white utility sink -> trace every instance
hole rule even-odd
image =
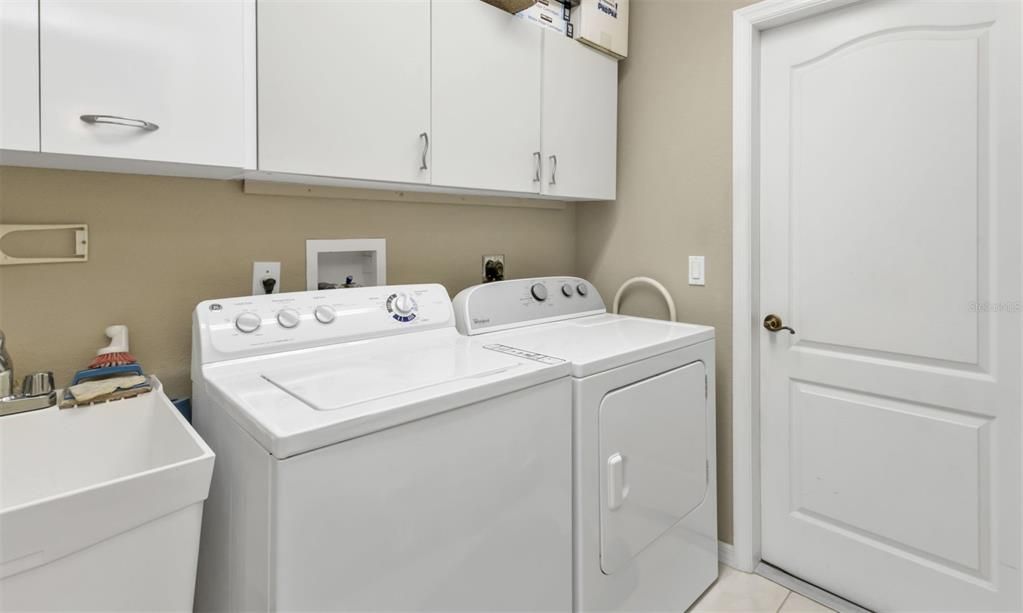
[[[0,417],[0,611],[45,610],[163,610],[191,611],[203,504],[208,494],[215,455],[165,396],[158,381],[154,390],[139,397],[91,406],[60,410],[55,408]]]

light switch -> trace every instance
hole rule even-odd
[[[700,286],[705,286],[705,260],[704,256],[689,256],[689,285]]]

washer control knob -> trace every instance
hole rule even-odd
[[[297,310],[290,308],[285,308],[278,312],[277,317],[277,321],[282,327],[290,329],[299,325],[300,321],[300,315]]]
[[[240,332],[248,334],[254,332],[260,328],[262,321],[261,317],[256,313],[248,311],[240,314],[235,318],[235,326]]]
[[[320,305],[315,308],[314,313],[316,320],[323,324],[328,324],[333,322],[336,317],[336,312],[334,308],[328,305]]]
[[[565,297],[571,297],[573,294],[573,289],[571,285],[567,283],[564,283],[561,288],[562,292]]]
[[[576,286],[576,290],[579,295],[585,297],[588,293],[588,286],[584,283],[580,283]]]
[[[400,315],[410,315],[416,308],[416,302],[407,293],[399,293],[394,296],[392,303],[392,307],[395,312]]]
[[[531,293],[534,299],[542,302],[546,300],[548,296],[547,289],[545,285],[541,283],[534,283],[531,287]]]

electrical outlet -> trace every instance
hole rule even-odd
[[[499,281],[504,280],[504,260],[505,256],[501,253],[496,255],[484,255],[482,258],[482,278],[484,282]]]
[[[252,295],[262,295],[270,293],[276,294],[280,293],[281,283],[281,262],[253,262],[252,287]],[[266,285],[271,285],[271,291],[266,291]],[[269,280],[273,280],[272,285]]]

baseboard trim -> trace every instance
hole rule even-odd
[[[736,562],[736,557],[734,545],[719,540],[718,549],[718,553],[719,563],[737,569],[739,569]]]

